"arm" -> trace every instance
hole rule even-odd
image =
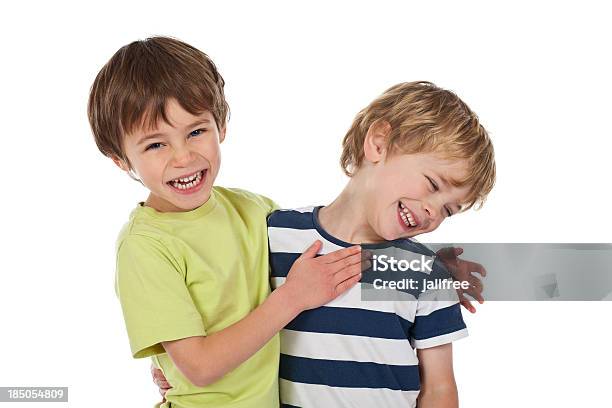
[[[205,386],[216,381],[246,360],[255,353],[298,314],[300,310],[293,302],[287,291],[281,287],[272,293],[261,305],[240,321],[216,333],[206,336],[196,336],[162,343],[163,347],[184,376],[197,386]]]
[[[195,336],[173,341],[161,342],[164,348],[174,363],[187,379],[197,386],[205,386],[218,380],[253,355],[277,333],[301,312],[327,303],[357,283],[361,277],[360,256],[360,247],[346,248],[327,255],[314,258],[322,244],[317,240],[294,264],[287,277],[286,283],[277,289],[259,306],[243,319],[220,331],[207,336]]]
[[[417,350],[417,354],[419,361],[419,368],[421,380],[421,390],[419,395],[417,404],[419,408],[458,408],[458,396],[457,389],[454,377],[452,359],[452,343],[449,343],[435,347]]]

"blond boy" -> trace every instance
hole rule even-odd
[[[351,180],[331,204],[274,212],[268,220],[273,286],[278,290],[285,286],[288,271],[310,241],[317,239],[323,242],[322,254],[359,244],[365,249],[391,245],[409,252],[435,257],[434,253],[411,237],[434,230],[446,219],[484,201],[494,184],[495,170],[493,146],[478,118],[458,96],[427,82],[397,84],[386,91],[358,114],[344,139],[341,165]],[[363,281],[339,298],[319,308],[303,312],[281,332],[280,388],[282,406],[307,408],[326,407],[412,407],[427,408],[454,408],[458,406],[458,395],[452,367],[452,342],[467,335],[456,292],[448,290],[426,292],[417,299],[390,301],[363,301],[361,291],[372,286]],[[470,271],[484,273],[480,265],[465,262],[460,265]],[[467,281],[474,287],[480,282],[470,275]]]

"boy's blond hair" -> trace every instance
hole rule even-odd
[[[440,88],[430,82],[420,81],[397,84],[387,90],[364,109],[358,113],[343,141],[343,149],[340,162],[345,173],[349,176],[354,175],[362,164],[364,157],[364,140],[371,125],[380,120],[388,122],[391,128],[387,143],[388,158],[391,154],[438,153],[448,160],[466,160],[468,164],[468,175],[464,180],[451,180],[453,185],[460,186],[469,185],[470,189],[462,210],[466,210],[475,205],[481,207],[494,184],[496,175],[493,146],[487,132],[480,123],[475,113],[453,92]]]
[[[176,99],[182,108],[195,116],[207,110],[211,112],[219,129],[224,127],[227,119],[229,108],[224,95],[224,81],[213,62],[207,55],[190,45],[176,39],[167,37],[153,37],[142,41],[135,41],[119,49],[99,72],[91,88],[88,105],[88,117],[96,143],[100,151],[107,156],[120,159],[129,165],[123,146],[123,138],[140,128],[153,129],[160,118],[169,123],[166,113],[166,105],[169,99]]]

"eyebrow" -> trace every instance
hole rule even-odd
[[[165,133],[153,133],[155,134],[150,134],[146,135],[139,139],[137,143],[137,145],[143,144],[146,141],[152,139],[158,138],[165,135],[163,134]],[[211,120],[207,119],[200,119],[184,127],[185,130],[204,124],[209,124]]]
[[[444,185],[449,185],[450,183],[442,174],[438,174],[438,178],[441,180]]]
[[[441,174],[436,174],[438,177],[442,182],[444,184],[447,186],[450,185],[457,185],[462,184],[457,181],[457,180],[452,178],[452,177],[448,179],[446,178]]]

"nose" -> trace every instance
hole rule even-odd
[[[430,219],[437,219],[439,215],[439,211],[435,209],[437,208],[431,203],[424,203],[423,205],[423,209],[427,215]]]
[[[176,167],[187,167],[190,165],[194,158],[193,152],[186,146],[179,146],[174,149],[173,160],[173,165]]]

